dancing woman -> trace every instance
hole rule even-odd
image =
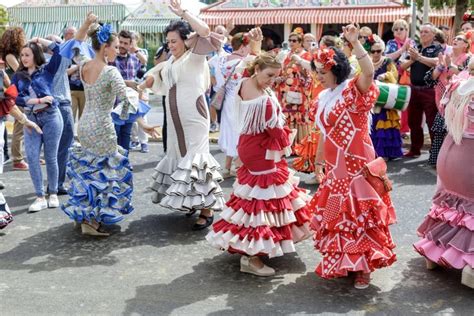
[[[474,169],[471,164],[474,150],[474,59],[470,59],[468,79],[454,77],[447,86],[447,92],[441,102],[441,106],[445,107],[444,116],[448,133],[442,145],[437,161],[437,190],[433,198],[431,209],[423,222],[418,228],[417,232],[421,239],[414,244],[415,249],[426,258],[428,269],[433,269],[438,265],[445,267],[463,270],[462,283],[474,289]]]
[[[22,107],[29,120],[35,122],[43,131],[43,135],[33,130],[31,133],[24,134],[25,140],[25,148],[28,160],[30,174],[35,190],[37,198],[29,208],[28,212],[36,212],[48,208],[54,208],[59,206],[59,201],[57,196],[58,188],[58,163],[57,158],[59,143],[63,128],[63,121],[58,108],[59,104],[53,97],[52,91],[53,79],[61,63],[58,44],[44,39],[34,38],[21,49],[20,66],[13,76],[12,83],[18,88],[18,95],[16,99],[16,104]],[[46,200],[43,185],[43,176],[40,164],[40,152],[43,145],[46,164],[49,197],[49,201]],[[42,49],[39,44],[49,48],[53,51],[53,55],[47,64],[45,60]]]
[[[324,278],[346,277],[351,272],[355,273],[355,287],[359,289],[368,288],[370,280],[370,273],[376,269],[391,265],[395,260],[395,254],[391,251],[395,247],[387,226],[395,221],[394,210],[388,193],[379,195],[360,172],[365,165],[375,159],[375,152],[369,134],[369,115],[378,95],[378,90],[373,80],[374,66],[363,46],[358,40],[359,28],[351,24],[343,28],[345,38],[352,46],[362,72],[353,79],[347,79],[351,70],[347,57],[338,49],[333,47],[321,50],[314,55],[313,68],[317,73],[318,79],[326,89],[320,93],[317,101],[316,122],[323,135],[318,145],[325,150],[318,150],[316,158],[316,166],[320,173],[325,165],[325,176],[310,204],[314,216],[312,224],[315,234],[315,247],[321,252],[323,259],[316,269],[316,273]]]
[[[265,265],[259,257],[264,256],[274,257],[295,251],[294,243],[310,237],[309,223],[310,215],[306,204],[309,199],[304,190],[297,188],[298,179],[294,177],[282,155],[291,153],[290,131],[285,125],[285,117],[278,101],[271,88],[280,71],[281,64],[273,57],[265,53],[256,57],[248,69],[248,74],[252,77],[241,80],[236,89],[236,117],[240,135],[238,145],[238,153],[243,165],[238,169],[233,192],[221,215],[221,219],[213,225],[213,230],[205,237],[214,247],[241,254],[241,271],[260,276],[273,276],[276,270]]]
[[[205,98],[205,93],[210,84],[209,68],[206,59],[206,53],[218,50],[221,46],[220,35],[211,33],[208,26],[202,21],[181,7],[180,1],[172,0],[170,8],[176,14],[185,20],[173,21],[164,31],[170,51],[172,55],[167,61],[159,64],[149,72],[146,80],[147,86],[166,95],[166,108],[168,127],[168,143],[166,155],[157,165],[152,186],[153,193],[153,202],[172,209],[186,212],[190,215],[200,209],[199,217],[192,230],[204,229],[213,223],[213,211],[222,209],[225,203],[222,190],[218,183],[223,180],[218,171],[220,167],[218,163],[209,152],[209,113]],[[196,32],[191,36],[191,26]]]
[[[88,35],[91,39],[95,55],[93,59],[82,64],[79,69],[86,96],[86,101],[83,114],[78,126],[78,136],[80,144],[71,148],[67,165],[67,174],[71,181],[69,192],[69,199],[62,207],[63,211],[73,220],[81,225],[82,233],[87,235],[100,236],[108,236],[101,226],[116,223],[123,219],[123,215],[130,214],[133,210],[131,203],[133,189],[132,174],[126,150],[117,145],[115,130],[111,114],[117,98],[121,101],[122,110],[119,118],[126,120],[134,112],[129,108],[136,105],[131,105],[126,94],[126,86],[122,77],[116,67],[108,66],[108,62],[113,61],[117,55],[118,43],[117,35],[111,31],[111,26],[95,24],[96,16],[90,13],[78,32],[80,38],[89,28]],[[147,133],[154,134],[154,128],[145,124],[139,118],[138,122]]]

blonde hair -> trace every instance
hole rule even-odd
[[[468,53],[470,51],[471,45],[471,40],[467,38],[466,33],[462,32],[460,32],[454,37],[461,36],[465,39],[465,41],[467,44],[467,49],[466,53]]]
[[[372,30],[369,27],[365,26],[361,28],[359,32],[361,34],[359,35],[365,36],[369,36],[373,34]]]
[[[398,19],[393,23],[392,30],[393,31],[397,28],[402,27],[408,31],[409,27],[408,23],[403,19]]]
[[[258,65],[259,70],[263,70],[267,68],[281,68],[282,64],[273,56],[269,54],[264,52],[264,53],[259,54],[250,64],[247,69],[250,75],[256,74],[255,73],[255,69]]]
[[[384,53],[385,49],[386,46],[384,41],[377,35],[373,35],[374,40],[374,44],[372,46],[376,44],[380,45],[382,50],[382,53]]]

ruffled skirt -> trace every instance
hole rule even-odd
[[[451,268],[462,269],[467,265],[474,269],[474,190],[474,169],[465,166],[472,166],[472,159],[474,151],[474,139],[463,138],[461,145],[457,145],[453,142],[452,137],[448,135],[443,144],[438,159],[437,167],[438,173],[438,190],[433,199],[433,203],[430,211],[423,222],[417,230],[418,234],[422,239],[414,244],[415,250],[431,261],[443,266]]]
[[[172,159],[166,156],[158,163],[153,176],[154,181],[151,187],[153,191],[153,202],[158,203],[162,206],[176,210],[188,212],[194,210],[207,209],[220,210],[224,207],[225,201],[223,196],[223,192],[219,184],[223,180],[218,170],[219,165],[212,155],[208,153],[187,154],[178,164],[177,159]]]
[[[320,136],[320,131],[314,130],[308,135],[302,141],[294,146],[294,150],[297,156],[293,162],[293,168],[298,171],[302,172],[311,173],[315,170],[315,161],[316,153]]]
[[[133,190],[132,175],[126,150],[118,146],[118,152],[107,156],[99,156],[85,150],[79,145],[74,145],[69,152],[69,159],[67,165],[67,174],[70,180],[69,199],[66,203],[62,205],[62,209],[69,217],[77,222],[90,221],[94,220],[100,223],[106,224],[111,224],[121,221],[124,214],[130,214],[133,210],[131,203]]]
[[[379,157],[394,158],[402,157],[402,140],[400,130],[400,117],[397,111],[395,110],[380,109],[380,113],[372,113],[372,125],[371,138],[376,152]]]
[[[395,213],[388,193],[381,197],[376,192],[362,176],[339,179],[325,179],[311,202],[310,207],[314,214],[312,225],[314,232],[315,248],[319,250],[323,257],[322,262],[316,267],[316,273],[324,278],[346,277],[349,272],[361,271],[367,274],[379,268],[389,266],[397,260],[393,251],[394,245],[388,226],[395,222]]]
[[[2,229],[6,227],[10,223],[13,221],[13,217],[8,206],[4,197],[2,193],[0,193],[0,229]]]
[[[232,252],[252,256],[256,255],[274,257],[295,251],[294,244],[311,236],[310,227],[310,213],[307,208],[308,196],[306,191],[297,187],[298,180],[288,168],[286,161],[282,160],[277,164],[274,172],[256,175],[244,166],[238,168],[237,179],[234,184],[234,191],[220,216],[220,220],[214,223],[212,231],[205,237],[212,246]]]

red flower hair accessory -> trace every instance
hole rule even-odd
[[[331,49],[320,49],[314,54],[313,55],[313,61],[316,67],[316,68],[321,69],[330,70],[333,66],[337,65],[336,61],[334,59],[335,52]]]
[[[240,42],[243,44],[241,45],[247,46],[250,42],[250,38],[248,33],[245,33],[240,40]]]

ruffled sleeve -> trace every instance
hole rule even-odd
[[[145,72],[144,78],[149,77],[147,76],[152,76],[154,80],[151,89],[155,94],[160,95],[166,95],[166,87],[164,84],[162,77],[162,71],[167,63],[167,61],[165,61],[158,64],[152,68],[146,73]]]
[[[192,33],[185,42],[186,46],[190,49],[192,53],[198,55],[205,56],[210,53],[218,51],[222,46],[224,39],[222,35],[212,32],[211,31],[209,37],[202,37],[196,33]]]
[[[78,54],[83,58],[89,60],[95,58],[95,53],[91,46],[84,42],[79,41],[75,39],[71,39],[60,45],[59,50],[61,56],[71,60],[74,57]]]
[[[356,77],[350,80],[347,88],[343,91],[343,95],[346,103],[350,112],[367,112],[371,110],[375,103],[379,95],[379,90],[374,80],[368,90],[364,93],[361,93],[357,87],[356,83],[360,76],[356,76]]]
[[[267,127],[264,132],[269,136],[266,140],[262,142],[262,146],[266,151],[265,159],[269,160],[273,160],[277,162],[281,161],[281,157],[284,155],[288,156],[291,155],[291,144],[293,140],[296,133],[291,130],[286,126],[281,126],[278,124],[274,127]],[[267,122],[273,121],[275,116],[281,116],[281,110],[272,103],[269,97],[266,107],[265,118]],[[268,123],[267,126],[272,125],[271,123]]]
[[[108,71],[111,88],[113,94],[115,94],[118,100],[118,104],[117,108],[121,108],[120,113],[120,120],[128,120],[130,114],[136,113],[137,109],[137,105],[132,103],[127,95],[127,88],[123,79],[118,70],[114,67],[110,66]]]

